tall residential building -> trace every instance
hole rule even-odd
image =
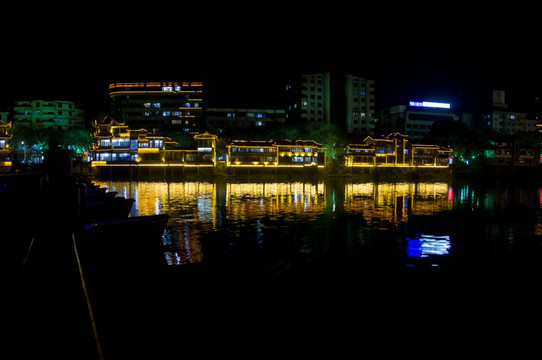
[[[112,115],[132,128],[144,128],[154,132],[162,130],[191,132],[200,130],[204,128],[204,94],[202,82],[131,82],[129,83],[114,83],[109,85],[109,93],[112,104]]]
[[[505,99],[505,91],[499,90],[493,90],[493,98],[492,107],[482,114],[482,119],[487,127],[501,134],[511,135],[523,132],[533,132],[538,131],[538,124],[539,120],[535,118],[531,118],[524,112],[519,112],[509,111]]]
[[[271,124],[284,123],[285,119],[285,111],[281,109],[257,109],[235,108],[207,108],[206,113],[206,124],[208,128],[214,128],[220,131],[226,128],[258,128],[265,127]]]
[[[316,125],[329,124],[334,124],[346,132],[355,134],[368,135],[374,134],[375,122],[375,81],[342,72],[325,72],[327,73],[303,74],[297,82],[287,85],[288,101],[289,103],[286,112],[287,121],[291,123],[307,123]]]
[[[84,116],[84,110],[73,102],[56,100],[55,101],[37,100],[30,101],[16,101],[14,104],[13,115],[13,119],[15,123],[31,126],[37,129],[43,129],[48,128],[58,130],[85,129]]]
[[[523,132],[533,132],[538,131],[538,119],[529,119],[526,113],[492,110],[482,115],[483,120],[487,121],[487,126],[491,129],[502,134],[511,135]]]

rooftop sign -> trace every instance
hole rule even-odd
[[[450,104],[448,103],[428,102],[424,101],[422,102],[414,101],[410,101],[409,104],[412,107],[416,107],[433,108],[450,109]]]

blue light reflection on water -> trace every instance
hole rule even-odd
[[[417,234],[415,237],[406,239],[408,243],[407,248],[407,255],[410,257],[425,257],[434,256],[445,255],[449,254],[450,245],[450,236],[447,235],[441,236],[422,234]]]

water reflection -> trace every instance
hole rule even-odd
[[[438,256],[445,255],[449,254],[450,244],[450,236],[446,235],[440,236],[424,234],[417,234],[415,237],[406,239],[408,243],[407,248],[407,255],[410,257],[425,258],[431,256]]]
[[[345,185],[345,212],[362,214],[367,222],[386,228],[398,226],[400,223],[408,221],[409,216],[416,215],[429,215],[452,208],[453,202],[449,194],[451,187],[446,183],[349,183]]]
[[[171,216],[164,238],[164,249],[169,264],[178,265],[203,262],[210,252],[206,245],[216,246],[221,241],[220,248],[209,248],[214,251],[218,250],[237,258],[250,246],[250,251],[259,251],[267,247],[328,259],[338,256],[339,262],[347,258],[348,262],[355,263],[368,256],[387,256],[395,252],[410,258],[417,256],[440,257],[468,253],[473,248],[484,246],[492,252],[501,252],[516,248],[525,237],[542,235],[542,222],[539,215],[541,193],[539,187],[501,186],[487,188],[465,184],[411,182],[389,183],[328,181],[308,182],[145,182],[96,181],[122,196],[136,199],[131,216],[166,213]],[[250,239],[240,245],[240,238]],[[441,234],[433,236],[420,234]]]
[[[311,184],[313,183],[291,182],[293,183],[228,183],[226,186],[226,216],[230,221],[239,222],[265,218],[269,220],[275,220],[293,218],[301,216],[307,219],[315,219],[316,216],[324,212],[326,200],[325,197],[325,187],[323,182]]]

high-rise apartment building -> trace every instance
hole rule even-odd
[[[257,109],[235,108],[207,108],[206,113],[206,124],[208,128],[214,128],[219,131],[228,128],[260,128],[265,127],[271,124],[282,124],[285,120],[285,111],[281,109]]]
[[[303,74],[299,80],[286,86],[289,102],[286,112],[287,120],[292,123],[308,123],[316,125],[329,124],[334,124],[348,133],[367,135],[373,135],[375,126],[375,81],[342,72],[328,72],[324,73]]]
[[[114,83],[109,85],[109,93],[112,104],[112,115],[132,128],[143,128],[153,131],[165,130],[191,132],[201,130],[204,126],[204,95],[202,82],[131,82],[129,83]]]
[[[71,130],[76,129],[85,129],[84,116],[84,110],[73,102],[56,100],[55,101],[37,100],[19,101],[14,102],[13,115],[14,122],[39,129]]]
[[[534,132],[538,131],[538,124],[539,120],[535,117],[531,118],[524,112],[509,111],[505,99],[505,91],[499,90],[493,90],[493,99],[492,106],[487,111],[483,112],[482,117],[483,125],[486,126],[492,130],[502,134],[511,135],[523,132]]]

